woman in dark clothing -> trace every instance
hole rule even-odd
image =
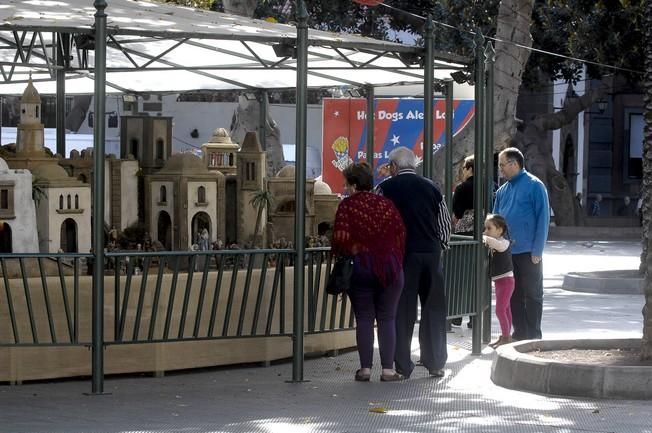
[[[355,374],[355,381],[369,381],[373,362],[374,320],[377,324],[382,372],[380,381],[396,381],[404,378],[394,370],[393,363],[396,341],[395,316],[403,284],[403,272],[402,267],[405,245],[405,228],[399,212],[390,200],[370,192],[373,186],[373,175],[370,166],[364,162],[350,165],[343,173],[346,181],[345,186],[349,196],[340,203],[335,218],[332,249],[335,255],[346,255],[354,257],[354,271],[352,279],[352,287],[348,293],[356,320],[356,337],[361,367]]]
[[[453,231],[455,234],[473,236],[474,228],[474,195],[473,191],[474,157],[472,154],[464,159],[462,167],[462,181],[455,189],[452,201],[453,217]]]
[[[473,192],[474,188],[474,156],[472,155],[465,158],[462,165],[462,181],[455,189],[452,201],[453,219],[452,217],[453,229],[453,233],[460,235],[473,236],[474,232],[474,196]],[[459,327],[462,322],[462,317],[451,319],[451,323]],[[469,318],[468,327],[472,327],[471,322]]]

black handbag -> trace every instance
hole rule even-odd
[[[326,293],[333,295],[338,295],[348,291],[351,289],[351,282],[353,273],[354,263],[353,257],[349,256],[337,256],[326,285]]]

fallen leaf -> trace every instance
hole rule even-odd
[[[388,411],[386,408],[382,407],[373,407],[369,409],[369,412],[376,413],[387,413]]]

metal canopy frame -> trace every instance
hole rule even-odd
[[[107,91],[127,93],[162,93],[209,89],[260,89],[295,88],[297,29],[292,26],[184,7],[130,0],[109,0],[107,8],[107,44],[106,79]],[[95,68],[95,42],[93,10],[90,6],[91,0],[56,0],[44,2],[30,1],[0,7],[0,94],[20,94],[31,73],[36,88],[42,93],[56,93],[55,83],[57,72],[64,71],[67,94],[93,93]],[[350,35],[307,30],[309,88],[344,86],[390,85],[402,82],[423,81],[423,48]],[[436,52],[433,58],[433,67],[440,79],[448,77],[451,71],[464,69],[472,60],[455,54]]]
[[[295,197],[305,196],[306,154],[306,112],[308,87],[354,86],[366,89],[369,108],[373,107],[374,87],[422,83],[424,98],[429,99],[437,85],[446,95],[447,119],[452,117],[453,85],[450,72],[466,69],[474,59],[433,51],[434,27],[429,17],[426,25],[425,48],[410,46],[351,35],[336,34],[308,29],[308,17],[303,0],[297,0],[297,27],[195,9],[137,0],[53,0],[30,0],[0,6],[0,94],[21,94],[30,78],[41,93],[57,93],[57,148],[64,142],[63,112],[65,93],[94,94],[96,117],[104,118],[106,92],[139,93],[177,93],[190,90],[227,89],[261,90],[295,88],[297,96]],[[303,330],[305,273],[305,200],[297,200],[295,210],[295,246],[293,352],[292,382],[303,382]],[[104,394],[104,331],[103,326],[104,270],[98,265],[93,275],[92,314],[92,394]],[[97,122],[94,131],[94,157],[93,222],[104,218],[104,122]],[[104,242],[103,224],[93,224],[94,263],[104,263]],[[477,106],[476,113],[482,129],[491,115],[490,103]],[[432,124],[426,120],[433,117],[425,114],[424,149],[432,148]],[[424,151],[424,176],[432,177],[432,154]],[[487,134],[476,134],[476,155],[483,155]],[[479,329],[474,329],[474,353],[479,353]],[[447,120],[447,146],[451,148],[452,122]],[[367,147],[370,156],[373,152],[373,134],[369,133]],[[479,59],[483,51],[476,49],[476,62],[485,70]],[[484,75],[477,75],[476,82],[485,86]],[[369,128],[373,129],[373,116],[368,116]]]

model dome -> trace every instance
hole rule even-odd
[[[314,186],[314,194],[317,195],[328,195],[332,194],[332,190],[328,184],[320,180],[316,180]]]
[[[169,158],[165,165],[160,171],[160,173],[192,174],[205,173],[208,171],[201,158],[198,157],[191,153],[180,153],[174,155]]]
[[[211,138],[208,143],[230,144],[233,144],[230,136],[228,132],[225,128],[219,128],[215,129]]]
[[[287,165],[279,170],[276,176],[276,177],[283,178],[294,178],[295,176],[295,167],[291,165]]]
[[[57,164],[45,164],[34,167],[32,170],[33,177],[40,182],[49,181],[72,180],[68,174],[63,167]]]

